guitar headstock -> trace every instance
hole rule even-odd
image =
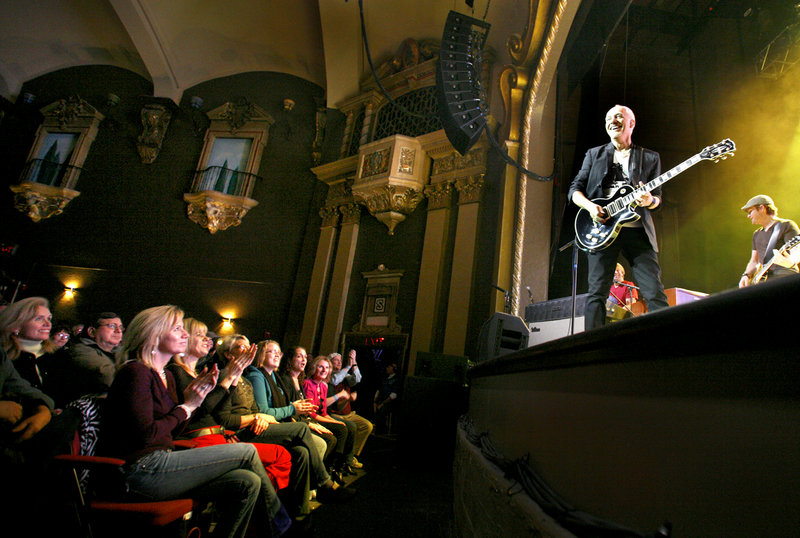
[[[735,144],[731,139],[725,139],[718,143],[703,149],[699,154],[702,159],[711,160],[715,162],[726,159],[730,156],[733,156],[736,149]]]

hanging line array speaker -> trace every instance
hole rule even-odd
[[[451,10],[446,21],[441,43],[436,77],[439,106],[439,113],[447,138],[456,150],[463,155],[476,143],[487,122],[485,99],[480,77],[483,47],[491,24]]]

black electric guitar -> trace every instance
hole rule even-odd
[[[697,154],[645,184],[636,187],[625,185],[619,188],[614,194],[607,198],[599,198],[591,201],[602,206],[608,218],[605,222],[595,222],[589,212],[582,208],[578,211],[575,221],[575,236],[578,246],[582,249],[588,251],[597,251],[607,248],[615,240],[624,224],[637,220],[641,217],[635,212],[637,205],[635,200],[643,194],[651,191],[702,160],[710,160],[717,162],[733,155],[736,148],[734,142],[728,138],[716,144],[708,147]]]
[[[797,247],[800,242],[800,235],[794,237],[784,244],[777,253],[773,255],[770,261],[760,266],[754,275],[749,281],[749,284],[753,284],[757,283],[766,277],[766,274],[775,262],[779,254],[790,254]]]

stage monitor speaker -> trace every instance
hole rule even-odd
[[[484,100],[484,94],[480,79],[481,73],[482,51],[490,26],[484,21],[472,18],[454,11],[450,11],[445,26],[442,38],[436,76],[439,113],[447,138],[456,150],[464,155],[477,141],[487,121]]]
[[[496,312],[484,325],[479,336],[479,349],[477,361],[481,361],[527,348],[529,344],[530,332],[525,322],[520,317],[505,313]]]
[[[570,318],[564,318],[545,321],[529,322],[530,335],[528,343],[529,347],[554,340],[570,336]],[[584,331],[585,327],[583,314],[575,317],[572,331],[573,335]]]

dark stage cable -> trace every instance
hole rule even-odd
[[[559,496],[531,467],[528,455],[511,461],[498,453],[487,432],[476,434],[474,424],[468,416],[464,415],[459,420],[459,424],[469,441],[480,448],[483,456],[501,470],[506,478],[519,484],[529,497],[541,507],[543,511],[565,528],[578,536],[596,538],[669,538],[671,531],[671,524],[667,521],[654,534],[643,534],[615,523],[604,520],[575,508]],[[513,487],[508,489],[510,495]]]

